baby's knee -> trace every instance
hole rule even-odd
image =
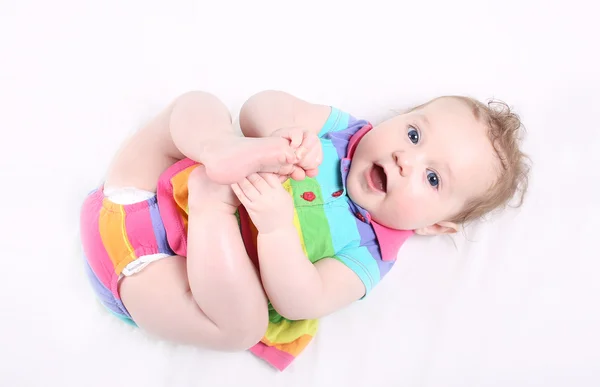
[[[192,90],[184,93],[178,96],[175,101],[178,105],[194,107],[202,106],[203,107],[214,107],[227,110],[223,102],[215,95],[205,91],[197,90]]]
[[[220,123],[231,124],[231,116],[227,107],[219,98],[214,95],[204,91],[189,91],[182,94],[176,98],[172,105],[170,120],[171,125],[180,125],[187,128],[206,130],[205,126],[211,124]],[[197,123],[191,126],[190,122]],[[198,122],[202,123],[207,125],[199,125]]]

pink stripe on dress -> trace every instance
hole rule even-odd
[[[86,198],[82,207],[80,218],[80,222],[82,230],[81,236],[84,253],[92,270],[102,284],[114,294],[114,290],[117,278],[109,256],[104,246],[99,229],[99,220],[104,196],[101,190],[98,190]]]
[[[125,212],[125,228],[127,233],[127,237],[134,251],[136,258],[145,255],[157,254],[159,250],[152,224],[149,208],[149,200],[146,201],[137,203],[140,206],[124,206]]]

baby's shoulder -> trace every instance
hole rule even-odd
[[[330,112],[328,117],[318,133],[319,137],[324,140],[330,139],[332,133],[334,133],[346,131],[350,133],[358,130],[368,122],[367,120],[359,118],[344,110],[330,105]]]

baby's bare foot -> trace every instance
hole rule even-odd
[[[210,209],[223,210],[226,212],[235,213],[240,203],[229,185],[222,185],[214,182],[207,176],[205,165],[198,165],[191,173],[188,179],[188,192],[189,198],[188,200],[190,207],[201,209]]]
[[[239,137],[215,140],[208,142],[205,147],[203,163],[206,167],[206,173],[210,179],[219,184],[234,184],[252,173],[261,172],[270,172],[282,175],[288,175],[294,168],[296,157],[287,139],[274,137],[256,138]]]

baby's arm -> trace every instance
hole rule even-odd
[[[293,223],[294,211],[292,198],[281,185],[276,175],[270,174],[254,174],[232,186],[234,192],[246,209],[258,231],[257,246],[261,279],[266,293],[275,309],[284,317],[294,320],[316,318],[326,315],[364,296],[365,288],[358,276],[342,263],[332,258],[324,258],[313,265],[303,252],[297,231]]]
[[[269,136],[275,131],[281,128],[299,127],[315,134],[319,132],[331,112],[331,108],[328,106],[310,103],[285,92],[272,90],[267,90],[258,93],[250,97],[244,104],[241,109],[239,119],[241,129],[245,136],[250,137],[264,137]]]
[[[217,98],[210,94],[198,91],[185,93],[174,100],[162,111],[127,140],[115,156],[108,171],[105,182],[106,186],[131,186],[150,191],[155,191],[158,178],[163,171],[177,161],[186,157],[198,161],[200,149],[201,139],[212,133],[217,134],[230,131],[234,131],[228,110]]]
[[[359,299],[365,294],[365,288],[358,276],[345,265],[334,258],[325,258],[320,260],[313,265],[308,259],[302,250],[297,231],[291,224],[289,227],[280,228],[270,233],[260,233],[258,237],[258,250],[261,278],[264,287],[274,308],[284,317],[293,320],[309,319],[318,318],[334,312]]]
[[[318,174],[318,168],[322,160],[322,149],[317,135],[329,116],[332,109],[328,106],[310,103],[287,93],[281,91],[267,90],[258,93],[249,98],[242,107],[239,119],[242,132],[246,137],[257,137],[278,136],[285,134],[287,130],[299,130],[304,133],[302,143],[296,151],[296,155],[299,159],[296,164],[299,168],[291,172],[291,177],[296,180],[302,180],[305,176],[314,177]]]

